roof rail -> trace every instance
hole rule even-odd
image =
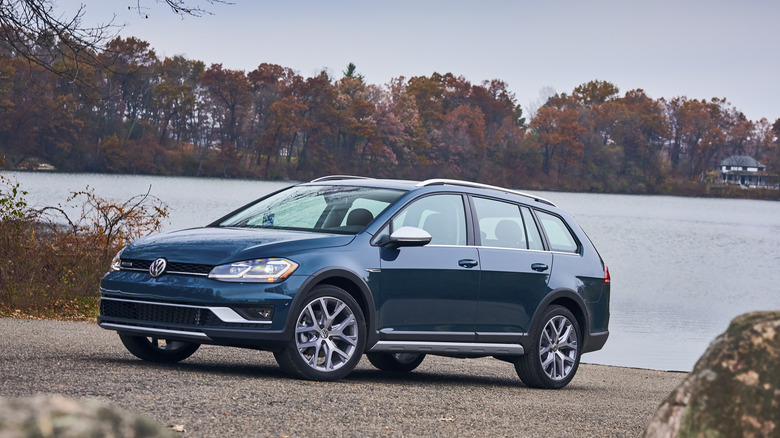
[[[555,206],[555,204],[544,198],[523,192],[509,189],[501,187],[478,183],[466,181],[447,179],[428,179],[417,184],[417,187],[422,187],[436,185],[453,185],[469,187],[495,190],[514,194],[533,199],[533,200],[553,206]]]
[[[326,176],[314,179],[315,180],[309,181],[312,183],[317,182],[332,181],[337,180],[360,179],[371,179],[373,178],[359,176],[345,175],[329,175],[331,176]]]

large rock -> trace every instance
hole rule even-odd
[[[65,438],[100,437],[128,438],[133,437],[170,437],[178,435],[147,417],[92,400],[79,400],[56,396],[49,397],[39,396],[27,398],[0,398],[0,438],[50,437]]]
[[[644,431],[644,437],[780,437],[780,311],[750,313],[735,318],[725,332],[714,340],[688,376],[680,385],[661,405]]]

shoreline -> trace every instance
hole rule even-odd
[[[662,191],[595,191],[584,188],[580,190],[572,188],[507,187],[507,188],[535,192],[558,193],[572,193],[618,195],[655,196],[662,196],[711,199],[740,199],[774,201],[780,201],[780,189],[768,187],[764,188],[741,188],[737,186],[725,184],[712,184],[700,186],[691,183],[680,185],[681,189]],[[111,176],[139,176],[177,178],[192,178],[231,181],[245,181],[298,184],[306,181],[294,179],[261,179],[242,176],[231,177],[202,175],[173,175],[154,173],[127,173],[66,171],[57,169],[46,169],[0,168],[0,174],[4,172],[12,173],[13,172],[35,174],[92,175]]]
[[[686,375],[690,373],[690,371],[675,370],[664,370],[660,369],[648,368],[629,366],[618,365],[606,364],[595,363],[586,361],[581,361],[580,364],[582,365],[597,366],[617,368],[628,370],[644,371],[657,372],[669,373],[684,374]]]

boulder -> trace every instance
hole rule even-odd
[[[74,438],[87,437],[111,437],[118,438],[141,437],[174,437],[178,435],[147,417],[93,400],[80,400],[57,396],[38,396],[26,398],[0,398],[0,437],[7,438],[42,437]]]
[[[780,311],[746,313],[734,319],[726,331],[712,342],[693,370],[660,406],[644,431],[643,437],[780,437]]]

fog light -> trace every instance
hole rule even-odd
[[[262,307],[240,308],[233,308],[233,310],[244,318],[251,321],[272,321],[274,312],[274,306],[260,306]]]

